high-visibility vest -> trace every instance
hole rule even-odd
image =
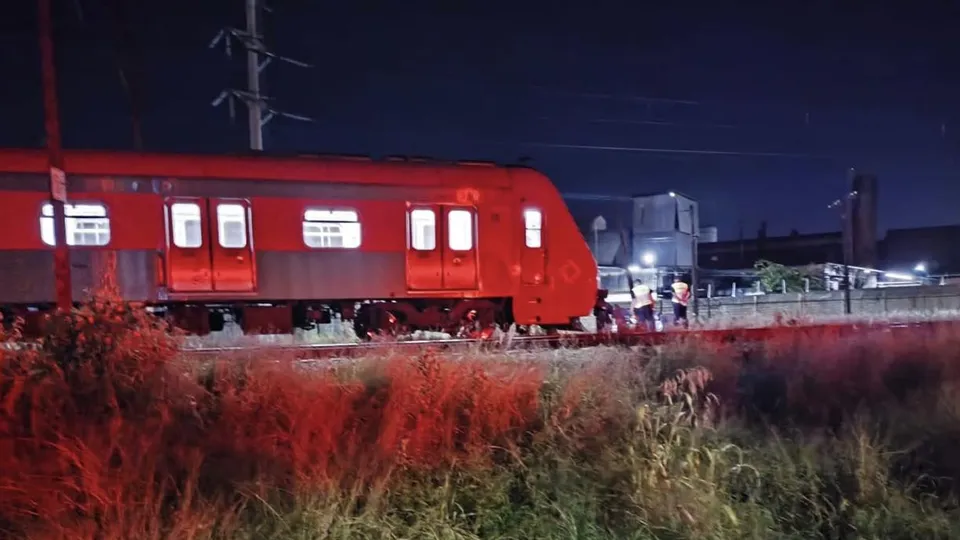
[[[633,288],[634,299],[632,303],[633,308],[638,308],[653,304],[653,300],[652,293],[649,287],[640,283]]]
[[[686,306],[688,302],[690,293],[688,285],[683,282],[674,282],[672,285],[673,295],[672,302],[682,304],[680,305]]]

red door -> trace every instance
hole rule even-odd
[[[540,210],[532,208],[525,208],[523,214],[524,238],[521,255],[521,280],[524,285],[538,285],[544,283],[546,253],[543,235],[543,216]]]
[[[435,205],[414,205],[409,207],[407,215],[408,242],[407,257],[407,284],[409,289],[420,290],[437,290],[443,288],[442,259],[442,244],[438,246],[438,217],[440,207]]]
[[[213,282],[207,222],[207,208],[206,201],[202,199],[172,199],[167,201],[165,210],[167,230],[167,285],[170,290],[180,292],[208,291],[213,289]]]
[[[187,198],[167,199],[165,209],[167,229],[167,272],[169,289],[174,292],[223,291],[251,291],[255,289],[255,272],[250,223],[250,213],[249,202],[241,200]]]
[[[211,243],[213,279],[214,291],[253,291],[256,285],[255,276],[254,254],[250,222],[250,209],[248,201],[236,199],[210,199],[209,204],[209,212],[213,239]]]
[[[407,284],[410,290],[472,290],[478,288],[478,272],[476,222],[476,212],[473,207],[437,205],[410,205],[408,212]]]
[[[445,289],[466,290],[476,289],[478,285],[476,238],[476,213],[472,207],[450,206],[443,206],[445,219],[443,230],[445,239],[443,253],[443,285]]]

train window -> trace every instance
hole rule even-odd
[[[104,204],[87,202],[89,203],[65,204],[65,222],[67,241],[68,246],[106,246],[110,240],[110,224]],[[40,221],[41,237],[44,243],[51,246],[56,244],[54,224],[54,212],[52,203],[42,205]]]
[[[542,247],[542,214],[539,210],[533,209],[526,209],[524,213],[525,243],[526,247],[533,248],[538,248]]]
[[[448,213],[448,225],[447,231],[449,248],[455,251],[470,251],[473,247],[473,217],[472,212],[465,210],[450,210]]]
[[[353,210],[313,209],[308,209],[304,212],[303,225],[303,239],[306,246],[313,248],[339,248],[354,249],[359,247],[361,243],[361,228],[357,212]]]
[[[247,247],[247,220],[245,205],[232,204],[218,204],[217,209],[218,237],[220,246],[226,248],[230,248],[234,249]]]
[[[183,248],[198,248],[202,246],[203,242],[201,215],[200,205],[194,203],[175,203],[170,206],[170,210],[173,239],[173,243],[176,247]]]
[[[411,234],[411,245],[414,250],[423,251],[428,251],[436,249],[436,216],[434,211],[429,209],[415,209],[410,212]]]

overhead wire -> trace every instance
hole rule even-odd
[[[554,148],[576,150],[615,152],[644,153],[679,154],[690,155],[762,157],[794,158],[807,159],[834,159],[829,156],[780,152],[729,151],[724,150],[669,148],[597,145],[532,142],[521,142],[520,145],[548,148]]]

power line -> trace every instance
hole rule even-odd
[[[599,124],[630,125],[646,125],[662,127],[703,128],[736,129],[742,127],[734,124],[704,123],[700,124],[675,122],[656,120],[623,119],[605,118],[569,119],[564,119],[546,116],[541,116],[537,120],[546,121],[573,122],[579,122]]]
[[[819,105],[767,99],[763,100],[735,101],[719,99],[693,99],[571,90],[554,85],[481,80],[479,83],[502,88],[534,89],[547,94],[590,100],[632,101],[646,103],[648,107],[658,104],[672,104],[701,107],[724,108],[742,112],[775,109],[777,118],[770,118],[769,112],[763,112],[766,121],[761,123],[727,124],[708,124],[707,127],[759,129],[777,129],[790,126],[827,128],[836,124],[851,125],[850,121],[828,121],[823,123],[818,114],[811,115],[811,111],[821,111],[825,108]],[[479,82],[451,74],[393,73],[380,71],[377,76],[449,83],[475,88]],[[868,114],[873,117],[883,119],[904,110],[904,104],[890,106],[884,106],[879,114],[875,112],[875,108],[860,106],[844,106],[845,114]],[[672,125],[669,123],[656,123],[649,121],[610,120],[598,119],[598,123],[614,123],[646,125]],[[949,121],[945,119],[937,119],[932,127],[940,137],[946,138]],[[517,98],[516,94],[504,99]],[[681,128],[688,125],[675,124]],[[688,127],[701,127],[693,124]]]
[[[578,150],[616,152],[676,154],[690,155],[730,156],[794,158],[801,159],[832,159],[832,157],[803,154],[772,152],[733,151],[713,150],[641,147],[591,145],[533,142],[521,142],[517,145],[526,146]]]
[[[576,91],[561,89],[544,85],[534,84],[530,84],[526,86],[548,93],[556,95],[562,95],[587,99],[630,101],[636,101],[650,103],[663,103],[694,106],[702,105],[699,101],[684,99],[658,97],[654,97],[632,94],[618,94]]]

